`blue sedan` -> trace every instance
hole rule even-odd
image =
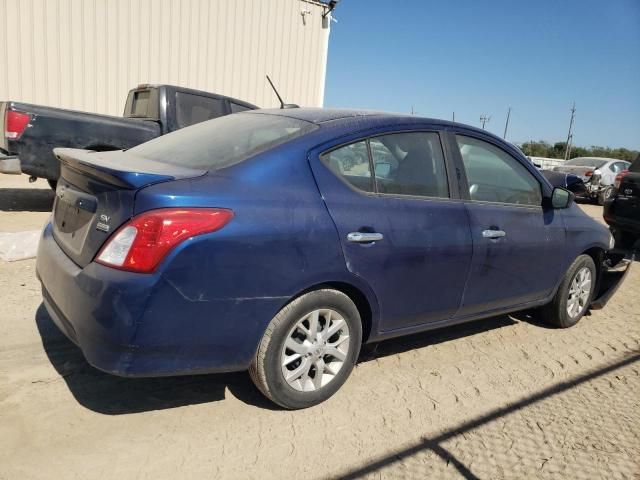
[[[590,219],[573,203],[571,192],[551,186],[518,149],[485,131],[445,121],[354,110],[290,109],[246,112],[204,122],[118,153],[56,148],[61,167],[53,215],[42,236],[36,265],[45,307],[58,327],[81,348],[90,365],[120,376],[155,376],[248,370],[257,387],[276,404],[292,409],[313,406],[334,394],[351,374],[362,344],[525,309],[539,308],[541,317],[555,327],[574,326],[597,299],[612,239],[605,227]]]

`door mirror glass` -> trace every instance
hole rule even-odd
[[[571,202],[572,198],[572,193],[565,189],[555,187],[552,193],[551,202],[553,209],[561,209],[568,208]]]
[[[388,162],[377,162],[375,165],[375,176],[379,178],[388,178],[389,175],[391,171],[391,164]]]

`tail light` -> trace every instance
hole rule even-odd
[[[586,177],[590,177],[594,175],[592,174],[595,172],[591,171],[587,171],[585,174]]]
[[[22,134],[28,125],[32,115],[26,113],[9,110],[7,110],[5,114],[5,130],[4,134],[7,139],[15,140],[19,139]]]
[[[152,273],[173,248],[182,242],[195,236],[213,232],[222,228],[233,218],[233,211],[224,209],[210,209],[200,208],[188,209],[170,208],[149,211],[135,217],[120,228],[107,242],[103,247],[96,258],[96,262],[117,269],[141,273]]]
[[[628,170],[624,170],[622,171],[616,175],[614,183],[615,188],[618,189],[619,189],[620,186],[623,179],[629,172]]]

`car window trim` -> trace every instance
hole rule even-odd
[[[460,193],[462,198],[465,202],[471,202],[475,204],[501,205],[509,207],[530,208],[545,210],[541,205],[529,205],[501,202],[493,202],[481,200],[474,200],[470,198],[468,178],[460,150],[456,140],[456,136],[466,136],[480,140],[490,144],[504,152],[513,158],[525,168],[539,184],[541,192],[543,198],[551,194],[551,189],[547,183],[542,181],[538,176],[539,172],[531,170],[533,167],[524,162],[497,143],[492,138],[473,131],[468,131],[461,129],[452,129],[448,131],[448,141],[455,160],[457,172],[459,176]]]

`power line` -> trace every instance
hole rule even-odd
[[[480,121],[482,125],[482,129],[485,129],[485,125],[491,118],[491,116],[487,116],[486,114],[482,114],[480,117]]]

